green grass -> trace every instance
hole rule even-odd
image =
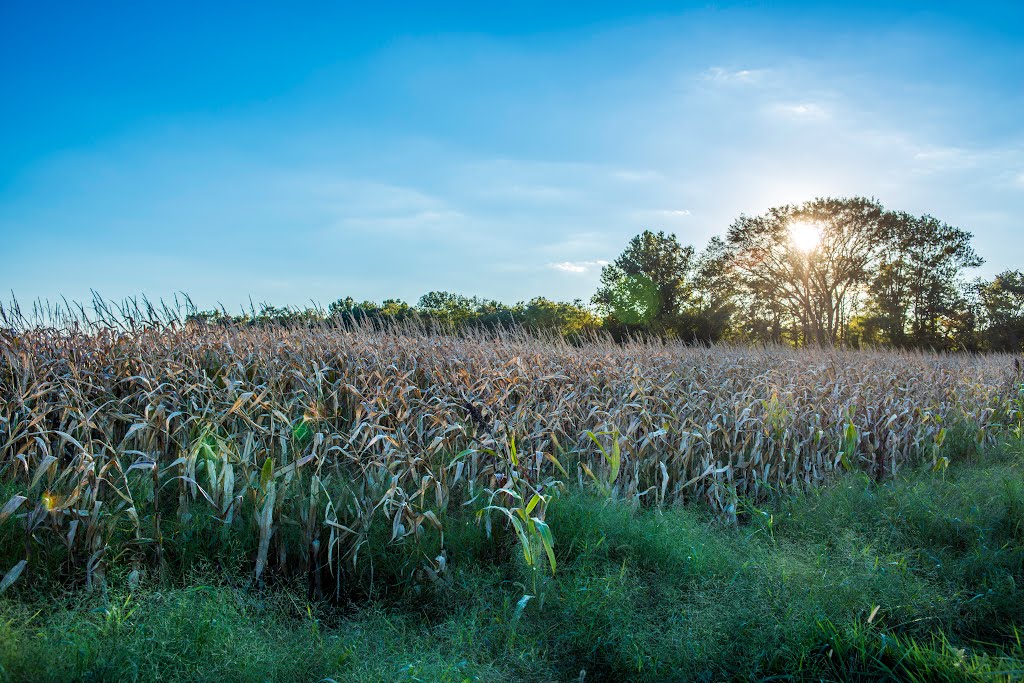
[[[374,583],[350,587],[354,602],[336,605],[307,601],[305,585],[250,586],[241,566],[246,547],[223,562],[182,559],[203,554],[183,530],[175,561],[163,576],[146,576],[130,591],[126,571],[110,568],[107,591],[60,591],[58,581],[21,580],[0,599],[0,679],[15,681],[373,681],[613,681],[826,680],[995,681],[1024,679],[1024,453],[1018,444],[982,454],[955,448],[947,471],[905,470],[898,479],[877,484],[855,474],[817,491],[783,497],[761,506],[741,501],[738,526],[728,526],[703,509],[635,510],[626,502],[608,502],[585,492],[567,492],[550,504],[547,518],[555,535],[558,573],[550,578],[525,566],[510,534],[489,542],[471,516],[444,519],[449,569],[435,582],[413,577],[405,550],[376,542]]]

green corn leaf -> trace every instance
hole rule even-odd
[[[513,515],[509,514],[511,520],[521,544],[523,551],[525,560],[529,566],[533,567],[535,562],[530,544],[530,541],[522,522],[518,518]]]
[[[604,447],[601,443],[597,437],[593,432],[588,430],[586,433],[589,438],[593,441],[600,451],[603,457],[607,460],[608,455]]]
[[[267,485],[273,478],[274,465],[273,458],[267,457],[261,470],[260,481],[260,491],[266,491]]]
[[[568,478],[569,474],[568,473],[557,458],[553,455],[545,453],[544,457],[555,465],[562,475]]]
[[[611,469],[609,484],[614,484],[619,474],[621,461],[621,452],[617,430],[613,435],[613,443],[611,456],[609,462]]]
[[[528,503],[525,509],[525,514],[530,515],[534,509],[538,504],[541,500],[541,496],[535,493],[531,499]]]
[[[552,574],[556,573],[556,562],[553,550],[554,540],[551,530],[547,523],[537,517],[533,517],[532,520],[537,530],[550,563]]]

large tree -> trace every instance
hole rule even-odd
[[[974,251],[971,245],[972,234],[946,224],[928,215],[918,217],[902,212],[886,213],[884,224],[884,239],[878,267],[870,287],[872,316],[881,336],[878,341],[900,347],[948,349],[962,346],[961,334],[970,306],[966,299],[962,278],[964,269],[978,267],[984,262]]]
[[[1018,270],[1001,272],[992,281],[980,283],[978,289],[985,321],[984,341],[987,349],[997,351],[1024,352],[1024,273]]]
[[[432,291],[421,296],[417,305],[417,310],[446,325],[457,327],[461,326],[474,317],[484,302],[475,297],[471,298],[463,295],[442,291]]]
[[[643,330],[666,336],[690,336],[685,314],[693,296],[690,277],[694,259],[694,247],[681,245],[675,235],[647,230],[632,239],[623,253],[613,262],[602,269],[600,286],[592,301],[606,318],[610,327],[625,330]]]
[[[729,227],[725,241],[737,288],[737,299],[751,334],[770,333],[770,341],[781,341],[783,336],[796,345],[836,344],[844,341],[848,323],[863,299],[866,285],[870,280],[884,234],[884,210],[876,200],[853,198],[821,198],[801,204],[773,208],[761,216],[742,216]]]

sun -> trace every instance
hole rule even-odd
[[[809,253],[815,250],[821,241],[822,233],[820,225],[816,223],[808,221],[796,221],[789,225],[789,234],[792,245],[802,252]]]

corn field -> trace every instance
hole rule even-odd
[[[186,526],[201,517],[213,521],[219,537],[246,535],[259,540],[250,557],[253,576],[307,572],[328,577],[341,592],[347,573],[359,566],[368,543],[410,544],[425,533],[443,538],[445,513],[452,508],[480,509],[482,525],[544,533],[543,508],[558,485],[594,486],[608,496],[650,506],[698,502],[734,518],[738,499],[817,485],[844,470],[862,469],[875,479],[894,475],[904,465],[928,461],[940,468],[946,431],[959,424],[981,445],[1022,426],[1022,380],[1009,356],[950,356],[888,352],[694,347],[648,342],[619,345],[597,339],[579,346],[512,333],[471,336],[444,335],[414,328],[343,328],[229,327],[174,323],[140,328],[39,326],[0,332],[0,515],[0,526],[24,542],[24,558],[7,571],[1,591],[37,562],[56,557],[65,573],[95,587],[114,564],[146,572],[164,561],[166,525]],[[421,570],[431,576],[444,570],[445,553],[424,557]]]

